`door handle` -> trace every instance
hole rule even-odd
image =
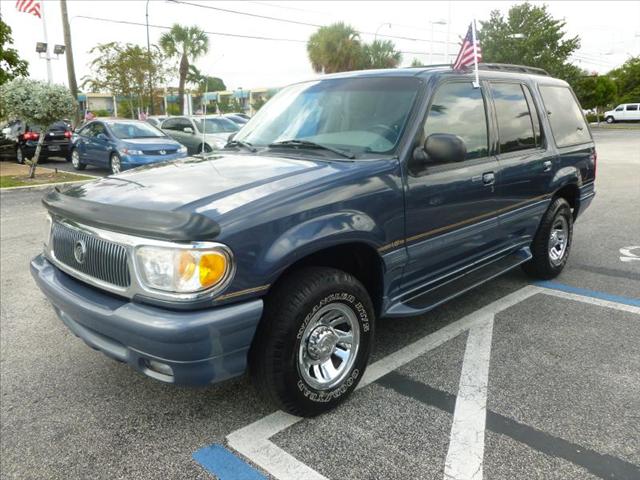
[[[494,172],[485,172],[487,173],[483,173],[482,178],[483,184],[487,186],[492,185],[495,183],[495,176]]]
[[[552,167],[552,162],[548,160],[544,162],[543,163],[543,172],[547,172],[551,171]]]

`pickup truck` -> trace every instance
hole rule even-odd
[[[561,273],[568,259],[575,221],[595,196],[596,154],[593,139],[578,102],[567,83],[525,66],[481,64],[478,84],[471,72],[442,67],[414,68],[344,73],[296,84],[279,91],[221,151],[133,170],[48,194],[44,199],[48,221],[43,253],[32,260],[31,272],[62,322],[88,345],[154,379],[175,384],[205,385],[249,372],[264,396],[295,415],[314,416],[335,407],[353,391],[365,372],[378,319],[422,315],[443,302],[519,265],[534,278],[549,279]]]

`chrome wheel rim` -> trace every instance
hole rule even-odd
[[[79,159],[79,155],[77,150],[73,150],[72,153],[71,160],[72,158],[72,165],[76,168],[78,168],[80,164]]]
[[[356,314],[350,307],[341,303],[331,303],[321,308],[313,314],[304,331],[301,339],[298,354],[298,369],[301,376],[308,385],[318,390],[327,390],[339,385],[348,375],[356,359],[360,341],[360,328]]]
[[[567,219],[563,216],[559,216],[554,220],[548,244],[549,259],[553,265],[559,265],[563,260],[567,249],[569,232],[568,223]]]
[[[117,155],[113,155],[111,158],[111,164],[112,174],[116,174],[120,173],[121,169],[120,159]]]

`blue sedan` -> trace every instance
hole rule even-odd
[[[97,120],[90,122],[73,134],[71,149],[71,160],[74,168],[78,170],[84,170],[88,164],[110,169],[113,174],[138,166],[182,158],[187,156],[187,148],[169,137],[159,129],[143,121],[113,119],[115,120]]]

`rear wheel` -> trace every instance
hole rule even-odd
[[[73,149],[71,153],[71,161],[72,165],[75,170],[82,170],[86,169],[86,164],[82,163],[80,159],[79,153],[77,149]]]
[[[118,174],[122,171],[121,161],[120,157],[115,153],[112,153],[110,159],[110,167],[112,174]]]
[[[25,159],[23,150],[22,149],[20,146],[17,146],[16,149],[16,159],[17,163],[22,164],[24,164]]]
[[[207,153],[209,153],[213,151],[213,150],[211,146],[207,144],[201,144],[198,149],[198,154]]]
[[[605,121],[607,122],[605,123],[611,124],[615,123],[615,120],[613,116],[608,116],[609,117],[606,117]]]
[[[525,272],[534,278],[545,279],[555,278],[563,269],[568,259],[571,245],[573,229],[573,215],[569,204],[564,198],[560,197],[554,200],[543,217],[531,247],[533,258],[522,266]]]
[[[348,397],[361,379],[366,368],[373,341],[374,327],[374,312],[368,293],[359,281],[346,272],[330,268],[312,267],[296,271],[278,285],[265,301],[265,309],[250,355],[250,372],[259,389],[279,407],[295,415],[314,416],[334,408]]]

